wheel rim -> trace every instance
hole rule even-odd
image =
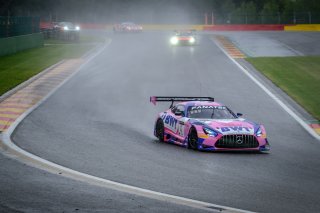
[[[197,146],[198,138],[194,130],[192,130],[189,136],[189,145],[191,149],[197,149]]]

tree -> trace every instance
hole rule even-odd
[[[279,17],[280,17],[279,4],[274,0],[269,0],[269,1],[265,3],[261,12],[261,20],[262,24],[271,24],[278,23],[280,22]]]

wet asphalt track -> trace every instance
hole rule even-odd
[[[246,210],[265,212],[320,212],[320,157],[319,153],[320,143],[314,139],[292,118],[237,68],[207,36],[203,36],[199,46],[170,48],[166,34],[145,33],[134,35],[121,35],[112,38],[111,45],[61,88],[49,99],[22,122],[13,136],[13,140],[23,149],[56,163],[83,172],[104,178],[152,190]],[[169,144],[158,143],[151,133],[156,113],[167,108],[168,104],[151,105],[148,101],[150,95],[164,95],[213,96],[218,101],[225,103],[236,112],[243,112],[245,117],[264,124],[267,130],[272,148],[271,154],[241,153],[206,153],[192,151]],[[63,178],[26,167],[5,158],[1,158],[3,163],[8,161],[25,171],[27,178],[22,178],[18,169],[17,174],[1,172],[2,179],[14,185],[8,177],[20,180],[18,187],[13,190],[8,187],[1,187],[1,197],[8,197],[0,203],[6,208],[21,206],[31,211],[54,209],[54,204],[59,203],[59,210],[108,211],[131,211],[186,212],[186,208],[138,197],[138,203],[131,200],[133,196],[96,187]],[[26,194],[30,202],[22,203],[23,198]]]

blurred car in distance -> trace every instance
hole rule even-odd
[[[143,27],[140,25],[138,25],[132,22],[124,22],[120,24],[114,24],[113,28],[113,32],[116,33],[136,33],[141,32],[143,31]]]
[[[54,30],[58,39],[67,40],[72,40],[77,41],[79,40],[80,30],[80,26],[70,22],[59,22],[54,24]]]
[[[198,42],[197,36],[195,32],[197,32],[194,30],[175,30],[175,34],[170,38],[170,43],[172,46],[176,46],[183,45],[181,46],[188,45],[196,45]]]

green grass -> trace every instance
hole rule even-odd
[[[52,65],[64,59],[76,58],[82,56],[84,53],[93,48],[93,45],[87,45],[83,44],[75,45],[62,45],[51,45],[32,49],[24,51],[14,54],[6,56],[0,56],[0,95],[1,95],[33,76]]]
[[[261,72],[268,78],[276,85],[278,86],[302,106],[311,114],[317,119],[320,120],[320,56],[310,56],[306,57],[272,57],[250,58],[245,59],[252,64],[255,68]]]
[[[45,42],[47,44],[76,44],[83,43],[81,44],[96,43],[101,43],[105,42],[106,38],[105,36],[101,35],[87,35],[80,34],[80,37],[78,41],[68,40],[55,39],[55,38],[46,39]]]

